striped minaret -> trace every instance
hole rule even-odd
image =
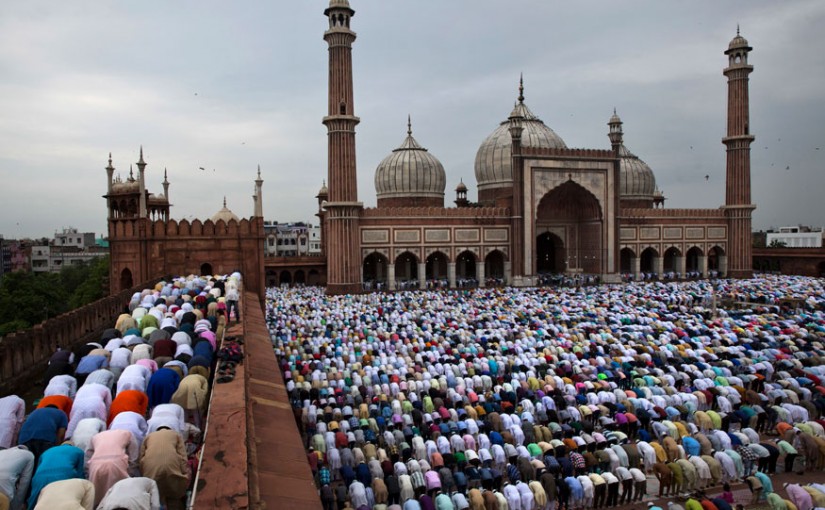
[[[355,127],[361,120],[354,115],[354,103],[352,69],[352,44],[357,36],[350,28],[350,22],[355,13],[347,0],[331,0],[324,13],[329,19],[329,28],[323,36],[329,47],[329,96],[328,115],[322,119],[328,130],[328,198],[325,207],[327,261],[327,292],[333,294],[351,293],[360,289],[361,271],[359,219],[363,206],[358,202],[357,191],[355,140]]]
[[[727,275],[734,278],[752,278],[752,236],[751,232],[752,214],[755,207],[751,202],[750,147],[754,139],[749,127],[749,98],[748,89],[749,75],[754,69],[748,62],[748,54],[752,49],[740,34],[737,26],[737,34],[730,43],[728,50],[724,52],[729,58],[729,63],[722,73],[728,78],[728,111],[727,136],[722,139],[727,151],[726,178],[726,199],[724,208],[728,223]]]

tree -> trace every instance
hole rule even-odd
[[[0,284],[0,309],[3,313],[0,317],[0,337],[18,330],[29,328],[41,322],[104,297],[103,281],[108,273],[109,263],[108,257],[101,257],[80,265],[64,267],[60,273],[38,273],[16,272],[5,275]]]
[[[770,243],[768,247],[771,248],[783,248],[787,247],[787,243],[783,241],[777,240],[779,239],[775,239],[770,242]]]

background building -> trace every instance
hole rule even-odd
[[[321,256],[320,227],[301,222],[289,223],[281,223],[273,221],[264,221],[264,230],[266,235],[265,250],[266,256],[275,257]]]
[[[786,247],[791,248],[819,248],[823,246],[823,233],[822,228],[816,228],[800,225],[796,226],[781,227],[777,230],[767,232],[766,237],[766,246]]]
[[[32,272],[59,272],[63,267],[85,263],[95,258],[110,254],[107,246],[97,241],[94,233],[81,233],[75,228],[65,228],[60,232],[56,233],[53,239],[47,242],[42,241],[32,243],[30,248],[24,250],[17,248],[14,262],[20,263],[21,251],[30,253],[31,268]]]

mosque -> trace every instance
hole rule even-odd
[[[722,139],[727,155],[725,204],[715,209],[667,209],[651,168],[625,146],[623,124],[615,110],[607,125],[609,148],[571,148],[527,106],[522,83],[513,109],[482,143],[475,154],[476,204],[467,199],[468,185],[459,182],[453,207],[445,204],[446,173],[442,163],[415,138],[409,124],[406,138],[375,169],[376,208],[358,201],[355,129],[360,120],[355,113],[351,48],[357,36],[350,26],[355,13],[348,0],[331,0],[325,13],[330,23],[323,36],[329,47],[328,115],[322,119],[328,130],[328,179],[316,196],[322,229],[322,257],[313,261],[274,262],[265,258],[260,168],[255,182],[254,215],[240,220],[225,207],[208,221],[170,220],[168,182],[164,173],[164,194],[156,196],[146,190],[142,149],[136,177],[123,182],[113,177],[111,158],[107,169],[112,292],[167,274],[244,272],[246,286],[260,294],[264,284],[282,283],[275,277],[280,269],[308,264],[307,271],[332,294],[362,291],[365,281],[388,290],[426,285],[427,280],[439,280],[454,288],[468,281],[484,285],[495,282],[518,286],[536,285],[543,275],[554,273],[593,275],[606,282],[619,281],[622,274],[679,273],[717,274],[738,278],[752,277],[750,154],[748,80],[753,67],[748,64],[749,44],[738,32],[727,47],[728,113],[727,136]]]
[[[653,170],[625,146],[621,118],[614,112],[608,123],[609,149],[570,149],[560,137],[526,106],[522,83],[515,108],[479,146],[475,160],[478,204],[467,201],[467,187],[462,181],[456,188],[455,207],[445,207],[446,174],[442,164],[415,139],[409,126],[406,139],[379,164],[375,172],[376,208],[366,208],[357,200],[354,127],[359,123],[353,101],[352,46],[357,36],[350,27],[355,12],[347,0],[332,0],[325,12],[330,24],[324,36],[329,46],[329,115],[322,120],[328,129],[329,158],[328,184],[317,193],[327,264],[327,292],[342,293],[360,290],[362,281],[385,282],[390,289],[406,281],[447,280],[451,288],[464,279],[476,279],[482,286],[490,278],[516,286],[535,285],[540,275],[548,273],[579,273],[599,276],[604,281],[617,281],[622,273],[698,272],[706,276],[711,270],[730,277],[751,277],[751,226],[750,147],[748,87],[750,45],[738,32],[725,51],[730,60],[723,72],[728,80],[728,134],[722,141],[727,148],[726,203],[717,209],[664,209],[665,198],[657,188]]]

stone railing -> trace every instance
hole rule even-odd
[[[23,391],[41,376],[48,360],[58,347],[73,350],[78,346],[91,341],[99,341],[101,335],[104,330],[113,326],[118,315],[122,312],[134,293],[155,285],[157,279],[99,300],[43,322],[29,329],[17,332],[0,339],[0,394],[8,394]]]
[[[228,328],[226,335],[243,339],[244,362],[237,366],[234,380],[226,384],[216,384],[213,388],[194,500],[192,508],[209,508],[217,510],[258,509],[282,509],[321,510],[322,506],[308,462],[303,440],[290,404],[283,378],[273,349],[260,298],[257,294],[246,291],[241,298],[243,326],[235,325]]]

